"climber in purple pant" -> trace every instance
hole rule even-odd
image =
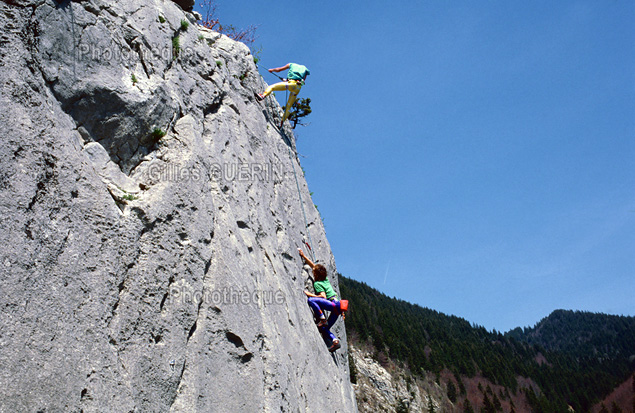
[[[330,341],[334,343],[339,341],[335,335],[330,330],[340,314],[339,304],[340,302],[335,298],[331,301],[321,297],[322,296],[316,296],[307,291],[305,293],[308,297],[308,304],[313,311],[315,316],[319,321],[317,325],[320,332],[325,340],[326,341]],[[322,310],[331,312],[327,320]]]
[[[326,342],[333,342],[328,351],[332,352],[340,348],[340,341],[330,330],[340,314],[344,317],[348,307],[348,300],[338,300],[338,297],[327,278],[326,268],[320,264],[315,264],[305,255],[301,249],[298,249],[300,255],[303,259],[312,269],[314,278],[314,289],[317,294],[315,294],[305,291],[305,293],[308,297],[308,304],[314,312],[315,318],[319,320],[317,326],[325,341]],[[323,311],[330,311],[330,315],[327,321]]]

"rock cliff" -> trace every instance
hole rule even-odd
[[[463,412],[463,410],[452,404],[447,397],[447,390],[436,382],[434,375],[428,374],[423,377],[416,377],[406,369],[393,363],[386,359],[386,368],[374,358],[371,349],[349,343],[349,351],[351,356],[355,381],[354,387],[358,404],[359,412],[375,413],[382,412],[427,412],[431,411],[448,413]]]
[[[349,376],[345,332],[339,320],[334,331],[342,338],[343,348],[332,357],[316,330],[303,291],[309,279],[295,250],[308,235],[300,205],[304,201],[314,255],[335,275],[335,263],[318,213],[314,207],[298,161],[290,129],[281,135],[272,123],[282,111],[272,98],[258,103],[253,95],[265,87],[247,47],[197,25],[196,16],[182,9],[192,7],[193,1],[143,0],[102,1],[4,0],[0,3],[0,126],[0,252],[0,412],[145,411],[255,412],[260,411],[357,411]]]

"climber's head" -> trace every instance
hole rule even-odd
[[[327,272],[325,267],[321,264],[316,264],[313,269],[313,276],[314,274],[315,281],[322,281],[326,280],[327,276]]]

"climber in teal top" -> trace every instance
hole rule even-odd
[[[258,94],[258,97],[262,100],[274,91],[280,91],[289,90],[289,97],[286,104],[285,111],[280,126],[282,125],[289,115],[291,109],[299,93],[301,88],[305,83],[306,77],[311,73],[305,66],[294,63],[289,63],[286,65],[281,67],[269,69],[269,72],[279,72],[288,69],[287,78],[285,81],[277,83],[268,87],[262,94]]]
[[[314,316],[318,321],[318,328],[328,346],[330,341],[329,351],[333,352],[340,348],[340,341],[330,330],[340,314],[344,317],[348,307],[348,300],[339,300],[337,295],[327,278],[326,268],[320,264],[315,264],[305,255],[301,249],[298,249],[300,255],[303,259],[312,269],[314,278],[314,288],[316,295],[305,290],[305,293],[308,297],[308,304],[314,312]],[[330,315],[327,321],[323,311],[330,311]]]

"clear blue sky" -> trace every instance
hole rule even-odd
[[[224,23],[239,26],[258,25],[256,46],[262,46],[261,67],[273,67],[295,62],[307,65],[312,72],[300,96],[312,98],[311,125],[297,130],[298,145],[309,186],[322,215],[339,271],[393,296],[501,331],[532,325],[558,308],[635,315],[635,23],[635,4],[632,0],[572,1],[434,1],[298,2],[218,1],[218,15]],[[262,70],[265,79],[272,83],[277,79]]]

